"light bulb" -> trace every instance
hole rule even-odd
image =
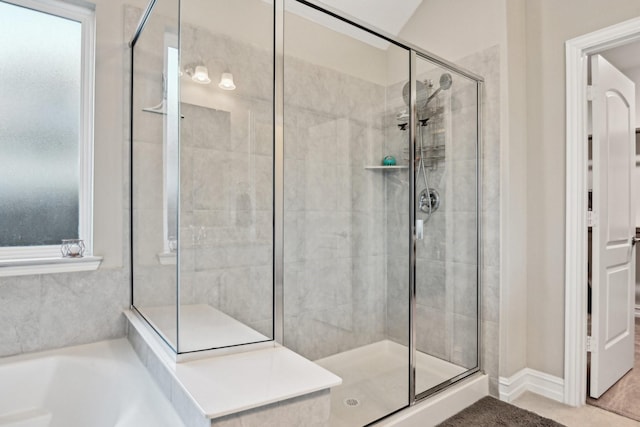
[[[201,66],[196,66],[194,73],[193,72],[192,80],[197,83],[202,84],[209,84],[211,81],[208,75],[208,70],[205,66],[199,65]]]
[[[218,86],[222,89],[225,90],[232,90],[236,89],[236,87],[233,80],[233,76],[232,73],[226,72],[224,72],[221,77],[221,79]]]

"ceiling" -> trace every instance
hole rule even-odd
[[[422,2],[422,0],[404,0],[400,1],[396,0],[319,0],[318,3],[322,3],[332,8],[343,12],[348,15],[365,22],[392,35],[397,36],[402,29]]]
[[[423,1],[422,0],[318,0],[311,2],[338,12],[343,16],[352,18],[396,37]],[[319,13],[298,2],[287,2],[287,10],[329,28],[381,49],[385,49],[390,44],[385,41],[371,36],[352,26],[346,25],[325,14]]]

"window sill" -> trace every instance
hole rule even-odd
[[[47,274],[97,270],[101,263],[103,257],[91,256],[87,256],[80,258],[52,258],[14,259],[0,260],[0,277],[31,275]]]

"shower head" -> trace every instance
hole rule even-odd
[[[447,73],[443,73],[440,77],[439,82],[439,87],[429,96],[427,96],[427,85],[419,80],[416,80],[416,108],[419,109],[426,107],[429,102],[442,90],[449,90],[452,85],[453,81],[451,74]],[[407,82],[403,87],[402,93],[405,104],[409,107],[410,87],[410,82]]]
[[[426,104],[428,104],[440,91],[445,90],[449,90],[452,85],[453,81],[451,74],[447,73],[443,73],[440,77],[439,82],[439,86],[427,99]]]
[[[439,80],[439,84],[441,89],[444,90],[448,90],[452,86],[453,80],[451,74],[447,73],[443,73],[445,74],[442,74]]]

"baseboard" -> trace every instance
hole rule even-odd
[[[525,368],[508,378],[502,377],[499,378],[499,387],[500,399],[507,402],[511,402],[525,392],[529,391],[559,402],[564,402],[564,379],[528,368]]]

